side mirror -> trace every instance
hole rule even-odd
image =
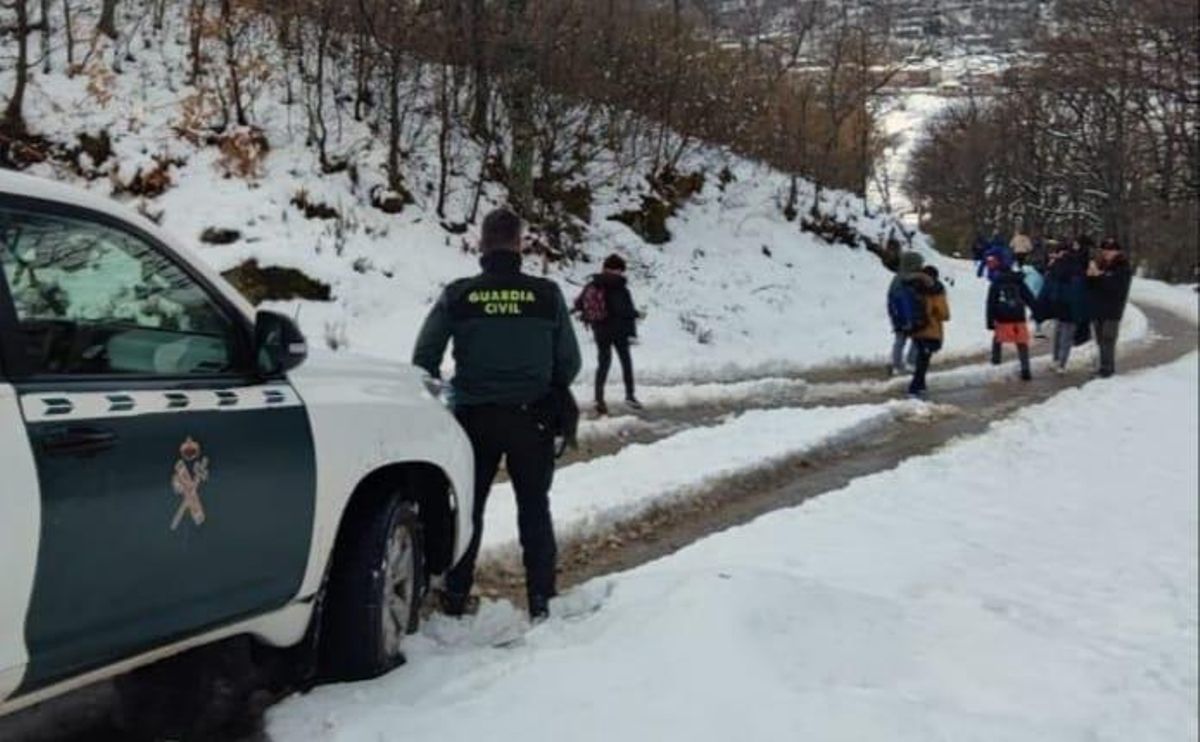
[[[264,376],[276,376],[296,368],[306,359],[308,352],[307,341],[293,320],[282,314],[264,310],[257,313],[254,332],[255,346],[255,356],[258,372]]]

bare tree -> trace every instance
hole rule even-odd
[[[26,135],[27,129],[24,117],[24,101],[28,83],[30,65],[28,43],[28,37],[34,30],[29,18],[28,0],[11,0],[0,6],[14,12],[14,24],[10,30],[15,37],[17,49],[17,57],[14,70],[14,86],[0,123],[0,137],[7,139],[16,139]]]
[[[67,66],[69,74],[73,74],[75,65],[75,41],[72,12],[71,9],[71,0],[63,0],[62,5],[62,12]]]
[[[40,19],[39,23],[40,31],[40,52],[42,63],[42,70],[44,74],[49,74],[51,70],[51,44],[50,39],[51,35],[50,10],[50,0],[40,0]]]
[[[118,39],[118,31],[116,23],[116,16],[118,0],[102,0],[101,12],[97,28],[98,32],[114,40]]]

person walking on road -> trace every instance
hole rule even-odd
[[[900,254],[899,268],[889,287],[887,298],[887,308],[893,331],[890,376],[903,375],[911,372],[910,366],[916,364],[918,357],[917,347],[912,341],[912,334],[923,326],[923,305],[913,287],[929,279],[921,272],[925,261],[920,254],[912,251]]]
[[[598,350],[598,362],[594,385],[595,411],[600,416],[609,414],[605,398],[605,388],[615,349],[621,366],[626,404],[637,411],[643,407],[636,397],[634,373],[630,345],[636,341],[638,312],[635,307],[626,277],[627,262],[620,256],[613,253],[604,260],[601,273],[594,275],[575,301],[575,308],[583,320],[592,330]]]
[[[944,339],[944,323],[950,321],[950,311],[945,288],[940,281],[939,271],[933,266],[925,266],[922,270],[923,275],[929,280],[916,282],[913,287],[918,293],[924,305],[925,325],[913,332],[913,341],[917,350],[917,356],[913,378],[909,387],[909,396],[924,398],[927,392],[926,378],[933,354],[941,350]]]
[[[1010,245],[1011,252],[1017,265],[1022,267],[1025,266],[1029,259],[1033,249],[1033,243],[1030,237],[1019,229],[1012,239]]]
[[[475,456],[474,530],[464,558],[447,573],[442,607],[447,614],[459,616],[467,611],[482,534],[484,509],[491,486],[503,458],[515,492],[530,616],[537,620],[548,616],[550,599],[555,596],[557,550],[549,502],[555,459],[553,407],[581,370],[580,351],[565,300],[555,282],[521,273],[521,221],[513,212],[501,209],[489,213],[482,224],[480,274],[450,283],[435,303],[421,329],[413,353],[413,363],[437,379],[448,342],[454,340],[455,375],[451,382],[454,413],[471,441]]]
[[[1002,235],[997,231],[990,241],[977,270],[977,278],[986,276],[989,282],[994,281],[997,276],[1010,270],[1014,262],[1014,258],[1012,250],[1006,243]]]
[[[1129,262],[1115,239],[1109,238],[1102,242],[1098,259],[1090,264],[1087,271],[1087,288],[1100,359],[1098,374],[1105,379],[1115,374],[1115,353],[1120,324],[1127,303],[1132,281],[1132,270]]]
[[[1082,333],[1085,343],[1089,317],[1085,277],[1087,266],[1087,256],[1080,241],[1070,240],[1059,244],[1051,254],[1041,299],[1042,318],[1056,320],[1053,338],[1053,367],[1057,373],[1065,373],[1072,349],[1078,344]]]
[[[994,331],[991,360],[993,366],[1001,363],[1002,347],[1006,344],[1016,344],[1020,363],[1020,378],[1028,382],[1032,377],[1031,373],[1029,349],[1030,337],[1027,319],[1027,311],[1034,306],[1035,300],[1024,280],[1023,274],[1011,269],[997,275],[989,289],[986,312],[988,329]]]

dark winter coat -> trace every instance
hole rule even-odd
[[[1081,324],[1086,323],[1090,320],[1087,289],[1085,281],[1087,256],[1082,250],[1076,251],[1067,250],[1056,254],[1047,270],[1039,304],[1041,318]]]
[[[920,297],[931,285],[931,279],[921,271],[924,266],[924,259],[921,254],[913,251],[902,252],[899,258],[897,271],[890,284],[888,290],[889,304],[891,296],[903,285],[908,283]],[[891,317],[893,332],[905,332],[898,324],[896,317]]]
[[[1122,255],[1118,255],[1116,259],[1106,264],[1102,262],[1100,266],[1100,276],[1087,276],[1087,294],[1093,320],[1100,321],[1117,321],[1122,318],[1129,295],[1132,279],[1132,269],[1127,259]]]
[[[1033,240],[1032,248],[1027,259],[1027,264],[1031,265],[1041,273],[1045,273],[1049,260],[1049,250],[1045,240],[1039,237]]]
[[[1010,270],[997,274],[989,289],[986,312],[988,329],[994,329],[996,322],[1024,322],[1028,319],[1027,310],[1033,307],[1036,301],[1025,282],[1023,273]],[[1007,286],[1014,287],[1020,298],[1020,306],[1016,309],[1014,314],[1006,314],[1005,308],[999,303],[999,297]]]
[[[636,322],[638,315],[625,276],[612,272],[602,272],[591,277],[591,284],[598,286],[604,290],[606,313],[606,319],[592,328],[597,337],[608,340],[621,340],[637,336]]]
[[[482,274],[450,283],[435,303],[418,335],[412,363],[437,378],[447,344],[453,339],[456,374],[452,382],[455,404],[461,406],[492,404],[529,404],[546,398],[554,387],[568,387],[580,370],[581,356],[565,301],[558,286],[551,281],[522,273],[520,254],[495,251],[482,256]]]

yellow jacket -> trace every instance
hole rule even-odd
[[[939,283],[933,292],[923,294],[921,298],[925,304],[927,323],[924,328],[914,333],[913,337],[919,339],[932,339],[940,341],[944,339],[944,331],[943,324],[951,319],[947,296],[944,288]]]

